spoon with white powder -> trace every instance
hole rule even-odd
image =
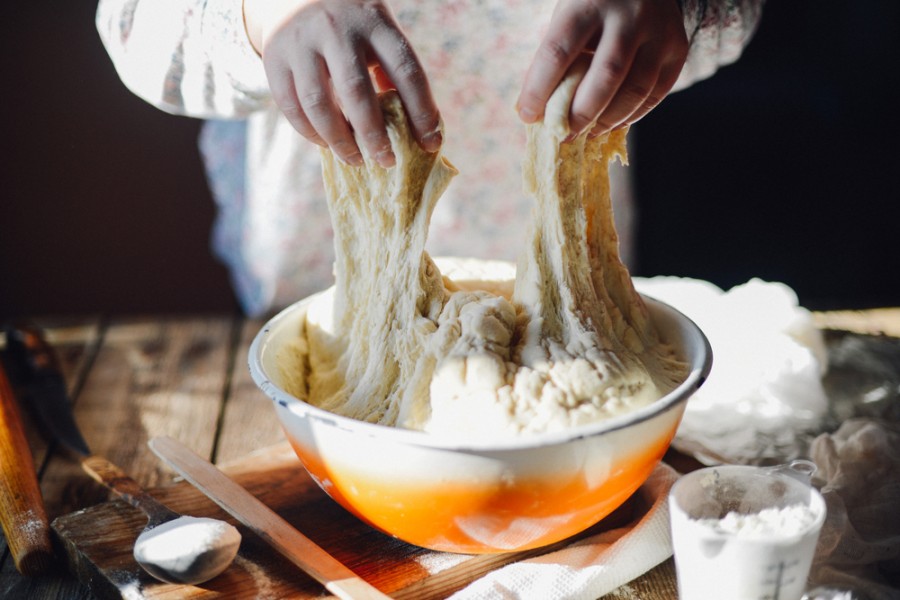
[[[145,571],[154,577],[168,583],[195,585],[209,580],[223,572],[234,560],[242,537],[234,526],[218,519],[184,516],[171,510],[157,501],[115,465],[102,457],[90,456],[82,461],[83,468],[94,478],[108,487],[128,503],[144,512],[148,518],[147,526],[136,540],[133,553],[136,561]]]

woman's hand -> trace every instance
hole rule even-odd
[[[547,101],[577,57],[583,53],[592,53],[591,63],[574,96],[570,111],[570,130],[574,136],[595,122],[591,133],[599,134],[637,121],[661,102],[677,80],[687,56],[688,44],[681,13],[676,0],[560,0],[556,7],[547,32],[527,73],[517,104],[520,119],[528,123],[541,119]]]
[[[288,120],[301,135],[320,145],[330,147],[346,164],[359,165],[364,161],[353,135],[354,130],[368,152],[381,166],[390,167],[395,161],[377,98],[377,91],[389,87],[396,88],[406,109],[413,135],[426,151],[436,151],[441,145],[440,116],[422,66],[385,2],[376,0],[245,0],[244,14],[251,43],[261,54],[274,101]]]

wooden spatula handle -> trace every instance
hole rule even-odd
[[[34,468],[34,460],[24,432],[18,406],[11,386],[4,370],[0,365],[0,519],[10,552],[18,571],[24,575],[31,576],[43,573],[53,564],[53,554],[49,523]]]
[[[327,590],[342,600],[391,600],[387,596],[355,574],[348,568],[297,530],[259,500],[213,465],[176,440],[166,437],[156,437],[149,442],[150,448],[188,481],[305,572],[324,585]]]

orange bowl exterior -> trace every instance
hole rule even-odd
[[[383,474],[373,475],[347,465],[326,465],[313,449],[305,447],[295,438],[290,442],[307,470],[331,497],[356,516],[384,532],[416,545],[441,551],[475,554],[526,550],[552,544],[577,534],[599,522],[626,501],[649,476],[663,456],[674,434],[672,430],[646,448],[611,465],[609,477],[594,482],[580,473],[551,474],[521,478],[514,481],[445,482],[441,483],[388,479]]]
[[[663,338],[681,350],[691,369],[685,382],[661,399],[634,412],[560,433],[542,434],[491,443],[455,443],[418,432],[360,422],[318,409],[286,393],[281,385],[277,356],[281,348],[299,335],[308,300],[286,309],[264,327],[251,347],[251,372],[259,387],[275,401],[276,411],[288,438],[306,469],[326,493],[362,520],[395,537],[425,548],[458,553],[488,553],[526,550],[558,542],[587,529],[611,513],[642,485],[661,459],[674,436],[689,397],[708,375],[712,356],[705,337],[690,320],[665,304],[645,299]]]

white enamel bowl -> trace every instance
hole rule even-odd
[[[306,311],[314,296],[290,306],[267,322],[250,346],[249,363],[253,380],[272,400],[287,437],[308,472],[326,493],[362,520],[387,533],[412,544],[441,551],[475,553],[518,551],[555,543],[589,528],[617,508],[645,481],[665,453],[677,429],[689,396],[700,386],[709,373],[712,357],[708,340],[692,321],[666,304],[644,297],[652,318],[663,340],[673,345],[690,366],[688,377],[675,390],[648,406],[628,414],[570,430],[489,443],[447,442],[424,433],[361,422],[319,409],[287,393],[278,358],[299,336],[304,327]]]

